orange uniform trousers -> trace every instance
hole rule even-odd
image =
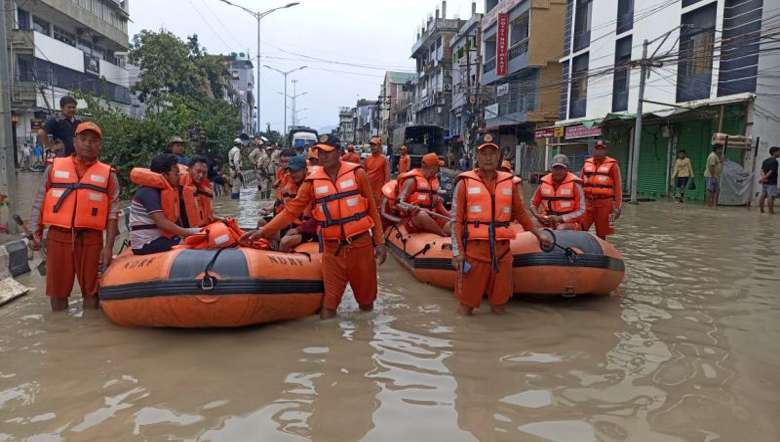
[[[614,230],[610,225],[610,217],[613,211],[614,203],[611,198],[604,198],[600,199],[587,199],[586,211],[582,219],[582,229],[587,232],[595,222],[596,232],[597,236],[604,240],[609,235],[614,234]]]
[[[495,250],[498,257],[498,271],[496,272],[489,259],[490,254],[488,241],[480,240],[473,240],[467,242],[466,261],[470,264],[469,272],[459,274],[456,286],[456,296],[461,304],[477,309],[486,295],[491,306],[503,306],[509,301],[513,293],[512,265],[513,261],[509,241],[497,241]]]
[[[66,299],[70,296],[74,283],[74,277],[78,279],[83,298],[98,296],[98,276],[100,256],[103,246],[103,232],[89,229],[81,230],[69,230],[53,227],[48,230],[47,245],[46,293],[50,298]]]
[[[330,310],[337,310],[348,282],[352,288],[356,300],[360,306],[372,306],[377,297],[377,271],[373,241],[370,235],[366,233],[354,238],[350,244],[344,244],[337,241],[324,241],[324,251],[322,259],[323,282],[325,291],[324,296],[323,306]]]

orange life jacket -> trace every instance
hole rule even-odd
[[[346,152],[342,157],[342,161],[350,162],[352,163],[359,164],[360,162],[360,155],[356,152]]]
[[[547,215],[555,215],[559,216],[578,211],[584,202],[580,200],[580,193],[578,192],[577,185],[581,185],[582,181],[574,174],[568,173],[564,180],[556,188],[551,173],[542,178],[539,190],[542,198],[542,204]]]
[[[399,175],[402,174],[409,172],[411,165],[411,157],[407,154],[402,154],[399,159],[398,167],[398,171]]]
[[[277,199],[274,206],[274,210],[275,214],[281,213],[284,209],[288,202],[296,198],[300,186],[295,181],[291,175],[286,175],[277,191]],[[311,208],[307,206],[300,218],[295,220],[293,224],[298,225],[306,220],[311,219]]]
[[[131,169],[130,176],[130,180],[134,185],[149,187],[161,190],[161,202],[163,213],[166,219],[174,223],[178,222],[180,214],[180,205],[179,195],[177,189],[173,188],[167,180],[161,174],[153,172],[146,168],[136,168]],[[157,228],[157,226],[139,226],[133,229],[138,230],[144,228]],[[166,237],[174,237],[173,233],[162,231]]]
[[[320,223],[320,236],[325,240],[346,240],[366,232],[374,227],[374,221],[368,214],[369,205],[368,200],[361,195],[355,172],[361,166],[353,163],[343,162],[334,183],[322,167],[312,171],[305,179],[311,183],[314,194],[312,217]]]
[[[498,171],[494,193],[490,193],[482,178],[473,170],[459,175],[457,181],[463,180],[466,193],[465,215],[467,226],[465,240],[510,240],[515,238],[515,232],[509,227],[513,212],[513,197],[515,185],[512,179],[512,174]],[[491,238],[490,231],[491,225],[494,230],[494,238]]]
[[[42,224],[66,228],[81,228],[99,230],[105,230],[111,204],[111,196],[107,194],[111,171],[111,166],[97,161],[87,169],[80,179],[77,174],[77,169],[72,157],[54,158],[49,177],[50,185],[45,194],[42,212]]]
[[[180,171],[180,196],[184,204],[188,222],[190,227],[202,227],[209,223],[213,217],[212,201],[213,197],[213,193],[211,189],[211,185],[207,178],[196,183],[185,166],[179,165]]]
[[[399,188],[397,180],[391,180],[382,187],[382,193],[391,203],[395,203],[398,197]]]
[[[425,208],[432,209],[434,205],[434,195],[438,194],[439,188],[439,180],[435,177],[428,179],[423,175],[420,169],[416,169],[401,175],[398,179],[398,183],[399,192],[403,190],[406,180],[410,179],[414,179],[416,184],[415,190],[412,194],[408,195],[405,202],[414,205]]]
[[[612,177],[612,168],[617,166],[617,161],[610,157],[606,157],[601,164],[597,167],[592,157],[586,160],[583,167],[583,189],[586,197],[601,198],[609,198],[615,196],[615,186],[621,183],[615,183]]]

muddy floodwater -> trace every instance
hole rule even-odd
[[[595,299],[515,299],[501,318],[482,311],[473,318],[457,317],[452,293],[418,283],[390,257],[380,273],[380,295],[375,313],[359,313],[353,300],[341,306],[338,319],[322,322],[315,318],[238,330],[206,331],[127,329],[112,325],[99,312],[82,312],[76,295],[68,314],[51,315],[37,273],[19,278],[36,291],[0,309],[0,440],[47,440],[380,441],[679,441],[780,441],[780,217],[759,216],[756,210],[723,208],[715,211],[698,206],[659,202],[627,207],[614,242],[626,257],[627,279],[613,296]],[[242,196],[240,216],[245,223],[254,217],[257,204],[251,189]],[[235,204],[225,203],[222,212],[239,210]]]

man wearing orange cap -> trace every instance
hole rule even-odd
[[[551,167],[551,172],[543,177],[533,196],[530,210],[540,223],[545,226],[557,230],[581,230],[581,218],[585,211],[585,200],[581,179],[569,171],[569,161],[567,155],[559,154],[554,157]]]
[[[437,234],[441,236],[447,236],[451,234],[451,222],[446,219],[451,216],[444,206],[443,199],[438,195],[439,187],[438,173],[440,168],[445,163],[434,153],[429,153],[422,157],[421,168],[402,174],[398,178],[399,194],[397,199],[401,216],[407,228],[410,233],[423,231]],[[437,213],[442,216],[431,215],[431,213]]]
[[[355,150],[354,144],[348,144],[346,149],[347,151],[342,157],[342,161],[347,162],[355,163],[356,164],[360,164],[360,156]]]
[[[399,176],[410,171],[411,169],[411,159],[408,153],[408,149],[406,145],[402,145],[400,148],[400,155],[398,165],[398,174]]]
[[[586,160],[580,176],[583,181],[583,188],[586,200],[586,212],[583,218],[582,225],[583,230],[588,231],[595,222],[597,236],[603,239],[615,232],[610,222],[618,219],[621,213],[622,201],[622,181],[618,162],[613,158],[607,156],[607,147],[603,141],[598,141],[594,147],[592,157]]]
[[[102,145],[102,131],[98,125],[92,122],[82,122],[75,129],[75,153],[68,157],[56,158],[46,170],[32,208],[31,221],[34,236],[32,247],[39,250],[44,227],[49,226],[47,241],[47,263],[55,264],[46,273],[46,293],[50,299],[52,311],[66,310],[76,276],[81,289],[84,308],[98,308],[98,276],[100,268],[108,266],[112,259],[113,247],[118,230],[117,223],[119,212],[118,197],[121,190],[116,174],[111,166],[98,161]]]
[[[509,226],[512,220],[518,221],[526,231],[532,232],[545,246],[549,241],[534,224],[524,207],[521,189],[512,179],[512,174],[498,170],[501,162],[500,147],[493,142],[493,137],[487,133],[479,143],[477,150],[478,168],[461,174],[457,177],[452,209],[455,215],[453,234],[453,265],[459,273],[455,291],[460,304],[459,312],[464,315],[472,315],[474,310],[479,307],[483,297],[487,295],[492,311],[499,314],[505,312],[505,305],[513,295],[512,266],[513,258],[510,248],[510,242],[515,236],[515,231]]]
[[[323,247],[322,269],[325,294],[320,315],[323,320],[334,317],[348,282],[362,311],[371,311],[377,295],[377,261],[380,265],[385,261],[387,253],[385,248],[381,222],[368,176],[360,165],[341,161],[337,146],[339,142],[328,135],[323,135],[316,146],[321,167],[312,171],[300,187],[295,198],[287,203],[284,210],[265,226],[246,236],[250,240],[269,238],[299,217],[311,203],[311,216],[319,222],[319,234]]]
[[[382,197],[382,186],[391,180],[391,170],[388,158],[382,154],[382,145],[380,137],[372,137],[370,141],[371,155],[365,159],[365,167],[374,197],[375,204],[378,208]]]

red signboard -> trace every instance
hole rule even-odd
[[[497,47],[496,62],[496,72],[497,76],[506,76],[508,71],[508,14],[504,13],[498,15],[497,34],[496,49]]]
[[[550,138],[554,137],[554,127],[547,127],[545,128],[537,129],[534,136],[536,138],[534,139]]]
[[[602,131],[601,127],[597,126],[587,127],[583,125],[577,126],[570,126],[566,127],[565,132],[565,139],[573,139],[593,137],[598,137],[602,135]]]

